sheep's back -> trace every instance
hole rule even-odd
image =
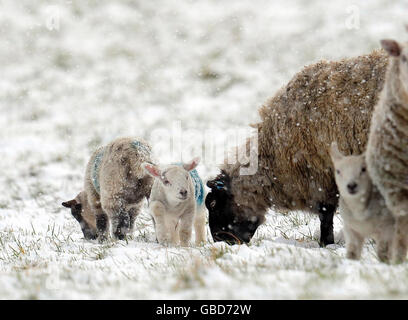
[[[101,194],[118,195],[122,196],[130,201],[138,201],[144,197],[149,196],[152,184],[152,178],[146,174],[141,165],[144,162],[151,162],[151,150],[149,145],[145,142],[141,140],[135,140],[131,138],[120,138],[115,140],[106,146],[103,151],[103,157],[99,171],[99,179],[101,190]]]
[[[317,203],[337,204],[337,192],[329,150],[332,141],[337,141],[340,149],[345,155],[363,153],[367,141],[371,116],[383,85],[388,58],[383,51],[375,51],[371,54],[337,62],[329,62],[323,61],[307,67],[294,76],[295,77],[259,110],[262,122],[258,124],[259,142],[259,166],[260,174],[267,177],[269,181],[265,186],[264,196],[275,207],[288,209],[309,209],[315,212]]]

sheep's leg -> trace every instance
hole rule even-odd
[[[141,205],[138,203],[134,204],[130,204],[126,205],[124,210],[120,210],[118,215],[117,217],[117,221],[115,224],[116,226],[114,235],[120,240],[123,240],[127,234],[131,233],[133,231],[135,219],[139,213]]]
[[[128,212],[122,209],[114,216],[112,220],[112,224],[114,232],[114,236],[118,239],[120,240],[124,240],[130,228],[130,217]]]
[[[98,237],[98,241],[101,243],[107,240],[108,236],[109,226],[109,219],[107,214],[102,210],[96,212],[96,222]]]
[[[171,242],[171,233],[168,227],[168,223],[165,218],[166,211],[164,205],[159,201],[153,201],[150,205],[151,216],[152,215],[155,222],[156,236],[157,239],[160,244],[167,244]]]
[[[393,245],[393,252],[392,257],[393,263],[401,263],[405,261],[407,253],[408,247],[408,216],[400,216],[396,218],[395,229],[394,237],[392,247]]]
[[[115,237],[120,240],[124,239],[127,229],[128,231],[130,221],[129,216],[125,209],[123,204],[120,202],[124,200],[121,195],[115,194],[107,198],[102,199],[102,209],[107,215],[111,219],[112,231]]]
[[[192,234],[192,229],[194,217],[194,214],[193,214],[189,212],[184,214],[183,214],[180,219],[180,231],[179,229],[180,242],[181,246],[189,246]]]
[[[378,232],[374,236],[376,243],[376,247],[377,255],[380,261],[385,263],[389,263],[392,258],[392,245],[395,231],[394,224],[391,220],[388,224],[380,224],[378,227]]]
[[[130,222],[129,228],[129,232],[132,232],[134,228],[134,224],[137,216],[139,215],[141,207],[141,203],[136,203],[138,204],[131,204],[127,206],[126,210],[129,214]]]
[[[180,224],[181,226],[179,219],[178,219],[175,227],[175,231],[173,235],[173,243],[178,244],[180,244],[180,235],[179,237],[180,229]]]
[[[361,256],[362,249],[364,242],[364,238],[359,234],[349,228],[345,226],[343,230],[346,242],[347,253],[346,257],[349,259],[355,260],[359,260]]]
[[[376,240],[377,249],[376,247],[376,249],[378,258],[381,262],[388,263],[390,259],[390,254],[389,256],[390,251],[389,249],[391,245],[391,242],[384,238],[380,237]]]
[[[335,206],[327,204],[319,204],[319,218],[321,223],[320,226],[321,235],[320,238],[320,245],[323,246],[329,245],[334,243],[333,224],[333,218],[335,211]]]
[[[197,246],[202,244],[205,243],[206,239],[206,231],[205,227],[206,221],[206,216],[204,206],[197,208],[197,212],[195,216],[194,222],[195,236],[195,242]]]

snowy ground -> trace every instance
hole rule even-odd
[[[346,261],[344,243],[340,238],[341,219],[335,218],[337,244],[323,250],[317,245],[319,219],[299,212],[286,215],[270,212],[266,224],[260,227],[250,246],[228,246],[219,243],[190,248],[165,248],[155,243],[153,229],[145,208],[132,239],[101,245],[83,239],[78,225],[60,203],[73,197],[81,188],[86,161],[94,148],[119,136],[135,135],[148,139],[157,127],[170,129],[174,121],[181,120],[182,127],[193,129],[245,127],[258,119],[257,108],[304,65],[323,58],[332,59],[365,53],[377,47],[380,39],[386,37],[408,38],[403,27],[408,6],[399,1],[380,0],[366,1],[283,1],[249,1],[182,1],[178,0],[148,1],[20,1],[4,0],[0,12],[0,200],[0,298],[65,299],[113,298],[138,299],[238,298],[245,299],[408,298],[408,265],[388,266],[376,261],[372,242],[367,242],[360,262]],[[216,165],[206,162],[198,168],[205,179],[216,173]]]

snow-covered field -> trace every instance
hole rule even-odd
[[[3,0],[0,6],[0,299],[90,299],[95,298],[122,299],[221,299],[408,298],[408,265],[388,266],[377,261],[372,241],[367,241],[361,262],[346,261],[340,216],[335,218],[336,244],[322,250],[317,244],[319,224],[317,217],[298,212],[285,215],[270,211],[266,224],[260,227],[250,245],[234,246],[209,242],[206,246],[187,248],[165,248],[154,242],[154,231],[145,207],[131,239],[103,244],[83,240],[78,224],[60,203],[73,197],[81,190],[85,164],[94,148],[119,136],[140,136],[148,139],[157,128],[169,129],[179,119],[184,129],[226,129],[244,127],[258,119],[257,108],[304,65],[322,59],[334,59],[366,53],[379,46],[379,39],[386,37],[408,38],[404,30],[408,7],[408,3],[387,0],[357,1],[249,1],[190,1],[184,0],[140,1],[23,1]],[[204,162],[198,169],[205,180],[217,172],[215,163]]]

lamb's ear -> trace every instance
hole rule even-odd
[[[160,178],[161,176],[161,172],[158,166],[148,163],[144,162],[146,163],[142,163],[142,168],[150,175],[155,178]]]
[[[183,164],[183,168],[187,171],[191,171],[195,169],[199,163],[200,162],[200,158],[199,157],[195,157],[195,158],[190,161],[190,162]]]
[[[380,41],[383,48],[387,51],[389,55],[396,57],[398,57],[399,56],[401,52],[401,48],[397,41],[389,39],[384,39]]]
[[[73,208],[71,207],[75,206],[79,204],[74,198],[73,200],[65,201],[67,202],[62,202],[62,206],[66,207],[67,208]]]
[[[343,156],[341,152],[339,151],[338,146],[336,142],[332,142],[330,150],[330,154],[333,160],[339,160],[344,157]]]

